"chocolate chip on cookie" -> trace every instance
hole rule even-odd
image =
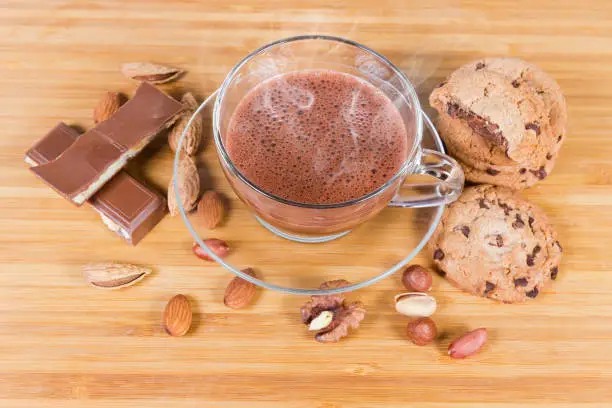
[[[529,298],[535,298],[548,282],[556,278],[561,257],[561,251],[555,230],[544,213],[540,208],[524,199],[510,189],[488,185],[481,185],[467,188],[457,201],[448,206],[429,244],[433,251],[434,262],[440,270],[444,271],[443,276],[459,288],[477,295],[508,303],[521,302]]]
[[[463,235],[467,238],[469,238],[470,230],[471,229],[467,226],[463,225],[464,226],[460,226],[456,227],[457,229],[461,231]]]
[[[515,214],[515,220],[512,224],[512,227],[515,229],[523,228],[525,225],[525,224],[522,219],[520,214],[516,213],[518,214]]]
[[[539,180],[543,180],[547,175],[547,173],[543,165],[537,170],[533,171],[532,169],[531,173],[533,173]]]
[[[443,260],[445,256],[443,251],[439,249],[437,249],[436,251],[435,249],[433,256],[435,260]]]
[[[552,267],[550,271],[551,275],[551,279],[554,280],[557,278],[558,271],[558,267],[556,266],[554,267]]]
[[[525,278],[516,278],[518,279],[514,279],[514,285],[518,287],[524,287],[528,285],[528,280]]]
[[[539,125],[536,123],[528,123],[525,125],[525,129],[527,130],[531,130],[535,131],[536,135],[539,135],[541,130]]]

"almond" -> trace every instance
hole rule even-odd
[[[100,100],[94,109],[93,114],[93,119],[95,124],[97,124],[108,119],[119,110],[121,103],[121,94],[114,92],[107,92]]]
[[[187,126],[188,123],[198,107],[198,103],[197,102],[191,93],[185,93],[181,101],[188,109],[185,112],[177,121],[171,129],[168,135],[168,142],[170,147],[173,152],[177,151],[180,139]],[[185,133],[181,148],[185,153],[191,156],[195,155],[200,147],[203,131],[203,121],[201,115],[198,114],[197,116],[193,117],[191,124]]]
[[[456,339],[449,345],[448,353],[451,358],[458,359],[462,359],[474,355],[483,347],[487,340],[487,328],[480,328],[467,333]]]
[[[212,190],[208,190],[202,196],[197,207],[197,212],[201,224],[206,228],[213,229],[219,225],[223,219],[225,214],[225,206],[223,198],[220,194]]]
[[[199,195],[200,181],[198,170],[196,165],[192,158],[186,155],[182,155],[179,162],[177,174],[176,174],[178,186],[178,193],[180,197],[181,203],[185,211],[189,212],[194,209]],[[169,184],[168,193],[168,206],[170,214],[173,216],[179,213],[174,185],[174,177]]]
[[[121,66],[121,71],[124,76],[131,79],[141,81],[146,81],[155,84],[160,84],[173,81],[182,75],[184,71],[180,69],[146,62],[132,62],[130,63],[126,63]]]
[[[256,293],[256,285],[253,284],[237,276],[232,279],[226,289],[224,299],[224,305],[233,309],[238,309],[247,306],[251,301]],[[246,268],[241,271],[253,277],[256,277],[254,270],[251,268]]]
[[[163,323],[165,331],[172,336],[178,337],[183,336],[189,331],[192,321],[192,311],[190,303],[187,297],[181,294],[179,294],[170,299],[165,308],[163,315]]]
[[[91,263],[83,267],[84,278],[94,287],[104,289],[118,289],[130,286],[138,282],[151,273],[151,268],[124,263]]]
[[[229,246],[225,241],[218,239],[214,238],[204,239],[204,244],[215,254],[221,258],[225,258],[228,254],[230,250]],[[214,259],[210,257],[208,253],[194,241],[192,248],[193,253],[199,258],[205,260],[214,262]]]

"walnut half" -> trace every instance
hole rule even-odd
[[[364,318],[366,311],[361,302],[355,302],[349,303],[345,301],[344,294],[335,294],[333,295],[312,296],[310,300],[304,304],[301,310],[303,324],[309,325],[323,313],[328,312],[332,313],[333,317],[330,323],[316,332],[315,339],[320,342],[336,342],[348,335],[348,328],[356,329]],[[322,283],[320,289],[330,289],[349,285],[349,282],[345,280],[335,280]]]

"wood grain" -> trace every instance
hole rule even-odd
[[[577,407],[608,408],[612,400],[612,285],[610,240],[612,224],[612,3],[604,0],[575,2],[541,0],[519,1],[290,1],[28,1],[6,0],[0,4],[0,272],[0,407],[236,407],[360,408],[377,406],[443,408]],[[60,120],[89,129],[93,106],[106,90],[132,94],[136,84],[120,76],[119,65],[129,61],[153,61],[189,70],[181,81],[162,88],[176,96],[189,89],[202,99],[219,85],[228,71],[245,54],[270,40],[308,32],[334,34],[357,40],[385,54],[411,77],[425,98],[437,81],[465,62],[484,56],[518,56],[541,66],[558,80],[567,95],[570,119],[568,137],[552,176],[525,193],[548,212],[558,228],[566,252],[557,282],[539,298],[524,305],[501,305],[462,293],[437,277],[433,291],[441,307],[435,318],[444,336],[438,346],[416,348],[403,337],[406,319],[393,311],[392,298],[401,288],[398,275],[352,295],[367,304],[369,314],[357,332],[337,345],[319,345],[299,322],[299,308],[304,298],[263,291],[253,307],[234,312],[223,305],[223,291],[232,276],[221,268],[192,257],[191,240],[180,219],[167,217],[137,248],[130,247],[105,229],[91,208],[75,208],[36,180],[23,163],[23,154],[31,144]],[[229,260],[240,267],[252,266],[267,279],[279,284],[314,286],[327,277],[368,278],[402,258],[423,229],[427,214],[390,209],[343,240],[324,245],[304,246],[281,241],[258,226],[224,181],[210,144],[199,158],[208,183],[226,194],[232,205],[229,221],[214,233],[235,248]],[[149,264],[156,272],[136,286],[119,291],[98,291],[86,285],[79,269],[84,263],[110,260]],[[176,293],[188,294],[194,305],[194,329],[185,338],[169,338],[160,327],[164,303]],[[171,152],[161,141],[128,169],[163,190],[170,179]],[[454,335],[481,326],[489,328],[490,341],[483,352],[471,360],[449,361],[444,350]],[[426,264],[427,252],[416,258]]]

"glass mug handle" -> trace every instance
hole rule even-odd
[[[462,169],[458,163],[452,158],[447,155],[431,149],[421,149],[418,167],[413,174],[429,175],[438,179],[438,181],[428,183],[412,184],[406,183],[400,187],[396,195],[389,204],[389,206],[396,207],[414,208],[431,207],[450,203],[454,201],[458,198],[462,191],[464,183],[464,174]]]

